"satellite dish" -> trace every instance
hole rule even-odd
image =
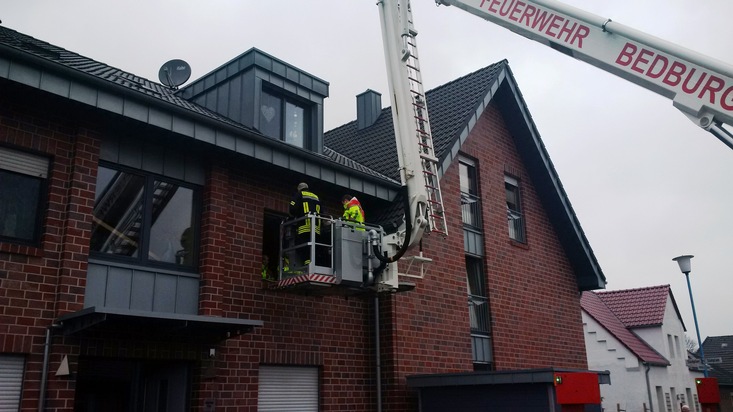
[[[191,70],[187,62],[179,59],[175,59],[169,61],[162,65],[159,71],[159,78],[160,82],[167,86],[175,89],[184,83],[190,78]]]

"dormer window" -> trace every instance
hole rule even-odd
[[[270,91],[263,90],[260,98],[259,121],[259,130],[265,135],[302,148],[308,148],[309,144],[309,124],[308,120],[309,114],[309,110],[307,106],[291,98],[275,94]]]

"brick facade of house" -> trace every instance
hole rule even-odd
[[[242,161],[197,143],[172,145],[172,136],[113,116],[102,115],[81,105],[0,79],[0,96],[13,96],[0,99],[0,145],[43,155],[51,159],[42,239],[38,247],[0,242],[0,353],[26,356],[21,411],[38,410],[46,331],[59,317],[83,309],[88,265],[97,169],[104,135],[114,129],[134,142],[145,143],[139,136],[162,134],[159,144],[187,156],[198,156],[205,168],[201,222],[199,315],[259,320],[264,326],[214,345],[189,342],[161,342],[142,335],[114,332],[64,336],[52,331],[46,402],[47,410],[70,411],[75,409],[76,373],[84,368],[83,359],[175,360],[192,366],[190,410],[205,411],[208,400],[213,400],[217,411],[257,411],[260,365],[317,366],[320,374],[320,411],[372,411],[376,409],[376,385],[375,304],[379,305],[380,360],[383,409],[387,411],[417,411],[417,395],[406,386],[406,376],[417,374],[473,371],[467,299],[467,283],[457,161],[446,170],[441,181],[449,237],[430,236],[423,241],[424,254],[433,260],[424,279],[415,279],[414,291],[380,296],[311,296],[268,289],[260,274],[265,213],[285,214],[294,188],[304,177],[252,159]],[[495,369],[500,371],[550,367],[587,369],[576,277],[496,105],[492,105],[483,115],[462,147],[462,154],[476,161],[482,202],[486,282],[488,286]],[[504,179],[507,172],[521,179],[527,242],[521,245],[508,239]],[[312,189],[320,194],[326,214],[339,216],[341,194],[313,180]],[[54,375],[66,356],[72,373],[66,377]]]

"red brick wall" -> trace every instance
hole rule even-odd
[[[574,274],[529,178],[498,110],[492,105],[480,119],[462,148],[462,153],[476,161],[482,202],[486,271],[491,318],[495,366],[498,371],[549,367],[587,369],[578,292]],[[390,389],[387,398],[388,410],[417,410],[415,393],[405,389],[406,376],[413,374],[463,372],[473,370],[468,316],[466,274],[460,204],[460,186],[457,161],[442,175],[441,186],[449,235],[446,240],[432,235],[423,241],[425,255],[433,259],[425,279],[415,281],[418,285],[413,292],[394,296],[383,305],[392,324],[384,326],[390,354],[385,354]],[[507,167],[519,173],[522,201],[526,222],[527,244],[522,246],[510,241],[507,227],[504,176]]]
[[[290,197],[299,180],[295,177],[273,184],[272,177],[259,172],[261,165],[251,164],[232,168],[228,173],[225,167],[214,167],[209,181],[221,189],[210,188],[206,191],[224,194],[218,202],[203,214],[208,226],[217,227],[222,236],[216,236],[217,246],[223,248],[223,269],[204,266],[204,283],[208,285],[210,277],[221,283],[219,305],[222,316],[263,320],[264,324],[249,335],[227,341],[221,357],[222,362],[229,365],[239,365],[241,370],[229,369],[225,378],[232,390],[218,393],[222,406],[238,410],[246,406],[256,407],[259,364],[307,365],[320,367],[322,383],[321,411],[359,410],[368,411],[374,410],[374,381],[372,315],[370,300],[332,296],[301,296],[270,290],[262,282],[260,273],[264,210],[286,213]],[[320,196],[326,214],[334,214],[338,212],[340,194],[311,181],[311,190]],[[213,393],[202,394],[202,399]],[[203,250],[206,260],[206,245]]]
[[[312,365],[321,368],[321,411],[373,411],[376,406],[374,306],[373,298],[295,295],[265,289],[260,274],[264,210],[286,213],[288,200],[300,178],[293,175],[274,176],[263,172],[263,165],[255,161],[230,163],[216,156],[207,174],[202,221],[200,314],[264,321],[264,326],[217,346],[217,359],[208,361],[208,346],[146,342],[143,337],[123,340],[100,336],[88,340],[55,337],[49,370],[48,408],[61,411],[73,409],[74,378],[53,376],[64,354],[70,356],[73,371],[78,355],[190,360],[195,363],[193,410],[201,410],[205,399],[215,398],[218,411],[257,410],[258,368],[262,364]],[[489,289],[496,367],[501,370],[549,367],[586,368],[578,295],[573,273],[513,145],[498,111],[493,107],[479,120],[463,151],[477,161],[483,202],[487,282]],[[53,155],[45,230],[40,248],[24,247],[0,243],[0,352],[28,354],[22,410],[37,410],[45,329],[58,315],[82,309],[100,134],[85,115],[63,112],[55,99],[49,106],[21,99],[0,101],[0,143]],[[441,181],[449,236],[445,239],[429,237],[423,241],[426,255],[434,260],[423,280],[415,280],[417,290],[380,298],[381,361],[384,409],[391,411],[417,410],[415,394],[406,388],[407,375],[471,371],[472,367],[458,173],[454,162]],[[506,166],[519,171],[527,229],[527,246],[517,246],[508,240],[503,179]],[[339,216],[341,190],[312,182],[312,189],[321,196],[326,214]],[[19,92],[0,83],[0,92]]]
[[[93,133],[75,123],[69,113],[47,105],[44,100],[34,100],[32,96],[21,95],[17,89],[0,83],[0,93],[16,96],[12,102],[7,99],[0,100],[0,144],[48,156],[52,160],[48,181],[48,208],[44,210],[43,231],[40,246],[22,246],[0,242],[0,352],[26,354],[26,375],[24,379],[22,410],[37,410],[46,328],[50,326],[56,317],[82,308],[89,241],[89,230],[93,205],[97,158],[99,147]],[[73,407],[73,382],[51,379],[48,384],[48,399],[56,399],[46,405],[62,410]],[[74,354],[74,349],[56,341],[55,350],[59,353]],[[55,371],[61,360],[61,355],[55,354],[51,357],[50,370]]]

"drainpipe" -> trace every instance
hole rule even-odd
[[[649,404],[649,412],[654,412],[650,382],[649,378],[650,366],[647,362],[642,362],[645,367],[645,376],[646,380],[647,392]]]
[[[375,295],[374,299],[375,327],[375,350],[376,384],[377,407],[376,411],[381,412],[382,400],[381,373],[380,339],[380,335],[379,330],[380,326],[379,317],[380,314],[379,309],[379,299],[378,295]]]
[[[45,408],[46,394],[46,388],[48,371],[49,365],[50,351],[52,335],[52,330],[60,327],[61,325],[57,324],[53,324],[47,327],[46,332],[44,350],[44,355],[42,367],[42,372],[40,386],[39,402],[38,407],[38,412],[44,412]]]

